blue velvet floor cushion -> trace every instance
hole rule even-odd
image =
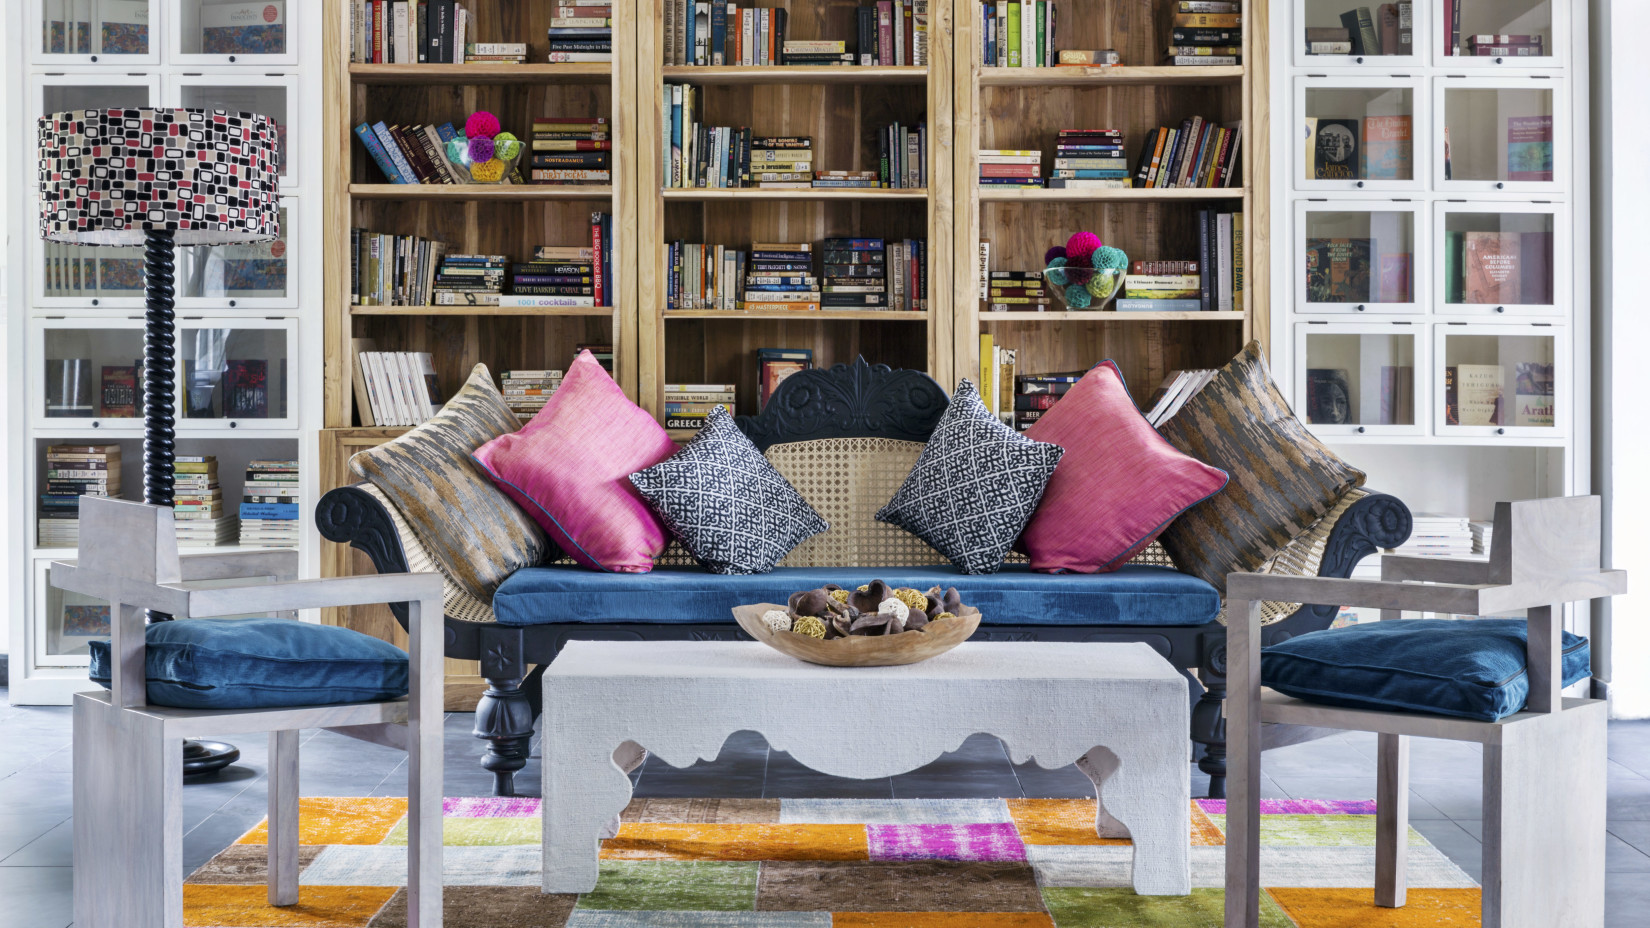
[[[1213,620],[1219,611],[1219,594],[1206,582],[1164,567],[1129,565],[1108,574],[1033,574],[1023,565],[1007,565],[997,574],[970,577],[949,564],[923,567],[885,568],[778,568],[766,574],[719,575],[697,568],[659,568],[647,573],[603,573],[569,565],[520,569],[498,587],[492,603],[499,623],[518,626],[563,623],[732,623],[734,606],[757,603],[785,603],[791,593],[834,583],[851,589],[876,579],[925,591],[933,586],[956,587],[964,603],[979,608],[985,625],[1198,625]]]
[[[272,618],[244,619],[190,619],[150,624],[146,629],[146,688],[150,704],[195,709],[246,709],[390,700],[407,694],[409,683],[408,654],[384,641],[350,629]],[[110,641],[100,640],[91,643],[90,679],[106,687],[111,684]]]
[[[1262,683],[1283,694],[1308,701],[1343,707],[1422,712],[1491,722],[1524,709],[1529,690],[1526,657],[1526,622],[1521,619],[1475,619],[1467,620],[1403,620],[1375,622],[1307,633],[1261,650]],[[1590,663],[1589,641],[1564,631],[1562,649],[1563,683],[1567,686],[1588,676]]]

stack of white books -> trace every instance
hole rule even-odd
[[[1493,521],[1473,521],[1470,525],[1473,538],[1473,554],[1488,556],[1493,539]]]
[[[1411,556],[1458,558],[1471,557],[1475,553],[1474,536],[1468,516],[1434,513],[1416,513],[1413,517],[1413,530],[1409,540],[1389,553]]]

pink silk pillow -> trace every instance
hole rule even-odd
[[[587,349],[576,358],[558,389],[538,414],[518,432],[502,435],[477,449],[473,457],[480,467],[546,531],[547,535],[580,565],[593,569],[618,572],[648,572],[668,541],[668,530],[628,479],[631,474],[667,459],[677,449],[667,433],[649,414],[631,401]]]
[[[1228,481],[1227,473],[1176,450],[1151,427],[1132,401],[1116,364],[1108,359],[1091,370],[1025,433],[1028,438],[1061,446],[1066,450],[1017,546],[1028,554],[1033,571],[1093,573],[1115,571],[1146,547],[1183,511],[1220,491]]]

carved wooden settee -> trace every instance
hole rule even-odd
[[[524,766],[541,697],[540,674],[568,640],[725,640],[745,638],[731,618],[731,606],[749,602],[783,602],[790,592],[834,582],[850,587],[878,577],[900,586],[954,585],[986,618],[973,640],[998,641],[1146,642],[1177,667],[1195,670],[1204,692],[1194,709],[1191,739],[1206,748],[1199,767],[1211,776],[1211,795],[1224,793],[1225,636],[1219,594],[1204,582],[1178,572],[1156,544],[1119,571],[1106,574],[1032,574],[1020,558],[992,576],[963,576],[921,540],[871,517],[901,484],[949,401],[941,386],[925,374],[860,362],[796,374],[785,380],[760,416],[739,418],[740,427],[832,526],[802,544],[772,573],[748,577],[710,575],[673,544],[648,574],[607,574],[564,563],[520,570],[500,586],[491,604],[474,600],[448,583],[445,654],[454,659],[478,660],[489,686],[476,709],[475,734],[490,743],[481,764],[495,774],[498,794],[511,794],[514,772]],[[1362,557],[1405,541],[1412,525],[1408,509],[1393,496],[1357,490],[1262,569],[1276,572],[1345,578]],[[332,489],[320,502],[315,519],[323,536],[366,552],[379,572],[431,569],[429,555],[391,504],[370,483]],[[1275,604],[1264,633],[1267,643],[1329,626],[1338,606]]]

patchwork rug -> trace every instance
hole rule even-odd
[[[629,804],[616,837],[603,843],[597,888],[584,895],[541,895],[539,799],[448,798],[444,810],[445,925],[451,928],[1177,928],[1219,926],[1223,900],[1225,802],[1194,800],[1190,831],[1193,892],[1188,897],[1142,897],[1130,890],[1132,849],[1126,840],[1096,838],[1094,801],[1061,799],[957,800],[784,800],[640,799]],[[301,899],[296,907],[270,908],[265,899],[267,825],[262,823],[190,876],[184,888],[184,924],[196,928],[393,928],[406,925],[406,800],[389,798],[308,798],[301,800]],[[1266,800],[1262,810],[1262,925],[1268,928],[1438,928],[1479,925],[1480,897],[1475,881],[1411,828],[1408,905],[1400,910],[1373,907],[1374,802]]]

